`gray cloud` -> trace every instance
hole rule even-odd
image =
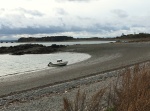
[[[109,37],[112,33],[112,36],[118,35],[122,33],[138,32],[141,30],[149,29],[142,23],[140,21],[138,24],[134,23],[134,19],[135,18],[131,17],[130,18],[131,23],[128,25],[129,22],[128,21],[129,17],[126,17],[119,22],[118,21],[120,18],[115,20],[115,23],[113,19],[109,20],[105,20],[101,21],[93,18],[82,16],[70,16],[64,9],[60,8],[56,9],[58,10],[55,10],[57,13],[65,16],[60,16],[56,18],[51,18],[43,19],[43,17],[37,18],[39,19],[33,18],[34,19],[29,19],[24,16],[20,15],[19,16],[14,15],[6,16],[8,17],[1,19],[0,17],[0,21],[2,21],[0,24],[0,35],[11,37],[9,36],[14,35],[22,35],[26,34],[28,35],[47,34],[57,34],[59,35],[60,33],[67,34],[72,33],[74,34],[70,36],[75,36],[80,33],[80,36],[84,35],[85,33],[90,36],[92,35],[95,36],[99,36],[101,37],[109,35]],[[7,19],[10,18],[9,20]],[[45,22],[40,22],[43,21]],[[133,19],[133,23],[132,21]]]
[[[23,8],[18,8],[14,10],[22,12],[25,14],[29,14],[35,16],[43,16],[45,14],[43,13],[42,13],[36,10],[27,10]]]
[[[122,18],[128,17],[127,11],[126,13],[124,10],[119,9],[115,9],[115,10],[110,11],[119,17]]]
[[[92,18],[88,17],[77,16],[77,19],[82,20],[94,20]]]
[[[19,24],[14,24],[14,21],[9,21],[13,19],[11,19],[8,21],[4,21],[5,19],[1,20],[3,21],[3,24],[1,24],[0,33],[0,35],[15,35],[27,34],[32,35],[41,34],[45,34],[64,33],[70,33],[68,32],[80,33],[84,32],[94,34],[109,33],[114,32],[120,30],[130,30],[130,28],[129,27],[122,24],[120,24],[116,26],[114,22],[106,21],[104,21],[100,22],[100,21],[95,19],[88,16],[76,15],[78,16],[71,16],[62,8],[55,8],[56,13],[62,15],[64,15],[63,16],[55,18],[51,18],[43,19],[42,17],[38,18],[39,21],[36,20],[36,18],[31,19],[24,17],[26,16],[18,15],[20,16],[13,15],[15,22],[17,20]],[[42,16],[42,14],[35,11],[34,12],[33,14],[32,10],[30,13],[29,11],[22,8],[19,8],[20,11],[26,13],[28,13],[34,15],[38,15]],[[45,24],[43,24],[40,20],[44,21]],[[19,17],[19,21],[18,19]],[[12,15],[11,16],[12,18]],[[22,26],[23,25],[25,26]]]
[[[5,11],[5,9],[3,8],[1,8],[0,11]]]
[[[33,26],[29,26],[22,28],[12,28],[8,26],[2,25],[1,24],[0,34],[3,35],[20,34],[43,34],[47,33],[47,34],[67,32],[84,32],[82,31],[86,32],[95,33],[100,33],[105,31],[106,32],[116,31],[120,29],[124,30],[128,30],[129,28],[125,26],[119,27],[121,28],[116,27],[112,24],[108,24],[104,25],[100,24],[94,24],[90,27],[85,27],[72,25],[68,26],[53,26],[53,25],[45,27],[43,26],[37,26],[39,27],[35,26],[37,27]],[[64,22],[63,24],[65,24]]]
[[[0,9],[0,13],[1,15],[4,11],[5,13],[5,9],[3,8]]]
[[[125,26],[121,26],[119,27],[112,24],[104,24],[106,25],[100,24],[94,24],[90,27],[72,26],[67,27],[61,26],[50,26],[46,27],[42,26],[36,27],[32,26],[28,26],[24,28],[11,28],[7,26],[1,26],[0,33],[0,40],[2,36],[4,37],[6,36],[10,38],[11,36],[16,35],[20,35],[20,38],[23,35],[35,36],[38,35],[57,35],[64,34],[62,35],[71,34],[73,33],[73,35],[68,35],[71,36],[78,37],[78,34],[80,34],[80,36],[84,36],[86,35],[88,37],[93,36],[104,37],[108,37],[112,36],[121,35],[121,33],[125,33],[125,34],[129,33],[133,33],[135,32],[137,33],[142,31],[146,29],[148,30],[144,32],[150,31],[150,28],[146,27],[131,26],[129,27]],[[16,39],[18,38],[13,38]],[[13,39],[12,37],[11,39]]]
[[[57,8],[56,11],[57,14],[64,15],[68,15],[68,13],[62,8]]]
[[[150,0],[125,0],[127,1],[121,0],[113,0],[113,3],[109,3],[111,0],[42,0],[21,0],[23,1],[15,0],[12,1],[6,0],[0,4],[0,33],[3,37],[7,37],[16,36],[16,39],[20,35],[44,35],[49,34],[53,35],[58,34],[72,34],[71,36],[83,37],[84,35],[89,36],[93,35],[94,36],[103,36],[107,37],[121,35],[122,33],[127,34],[137,32],[135,33],[144,32],[150,32],[150,20],[149,8]],[[11,3],[9,6],[7,2]],[[123,8],[122,5],[126,5]]]
[[[0,33],[1,35],[5,35],[6,33],[6,35],[17,34],[36,34],[49,33],[53,33],[66,31],[61,27],[56,26],[42,27],[44,26],[38,27],[33,27],[29,26],[25,28],[11,28],[7,26],[1,26]]]

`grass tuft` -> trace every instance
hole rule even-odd
[[[63,107],[62,111],[100,111],[102,109],[101,105],[102,107],[101,103],[102,97],[103,97],[106,90],[106,88],[102,89],[95,94],[88,100],[86,96],[86,93],[85,92],[81,93],[79,89],[77,93],[74,101],[70,101],[69,99],[65,98],[63,99],[64,103],[64,109]]]
[[[118,87],[117,84],[114,88],[114,95],[115,95],[112,100],[113,105],[115,109],[115,111],[150,111],[150,70],[145,67],[136,66],[133,70],[131,69],[127,69],[124,73],[121,78],[121,82],[118,82]]]

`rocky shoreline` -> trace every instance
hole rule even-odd
[[[46,46],[39,44],[24,44],[20,45],[7,47],[0,47],[0,54],[6,54],[8,53],[13,55],[17,55],[30,54],[44,54],[57,52],[62,50],[60,49],[67,47],[64,45],[59,45],[53,44],[50,46]]]

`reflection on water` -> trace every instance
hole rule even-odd
[[[73,53],[65,52],[67,53],[62,53],[46,54],[33,54],[17,56],[18,55],[7,55],[9,54],[0,55],[0,76],[2,76],[12,74],[21,73],[30,71],[41,70],[49,68],[51,68],[46,65],[51,61],[52,62],[56,62],[57,59],[64,59],[62,60],[70,62],[68,64],[68,65],[71,64],[85,60],[91,57],[89,56],[91,55],[80,53]]]

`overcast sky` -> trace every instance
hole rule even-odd
[[[0,0],[0,40],[5,39],[17,39],[22,36],[27,37],[31,36],[34,37],[48,36],[57,35],[64,35],[76,37],[114,37],[119,36],[123,33],[125,34],[134,33],[138,33],[143,32],[150,33],[150,0]]]

